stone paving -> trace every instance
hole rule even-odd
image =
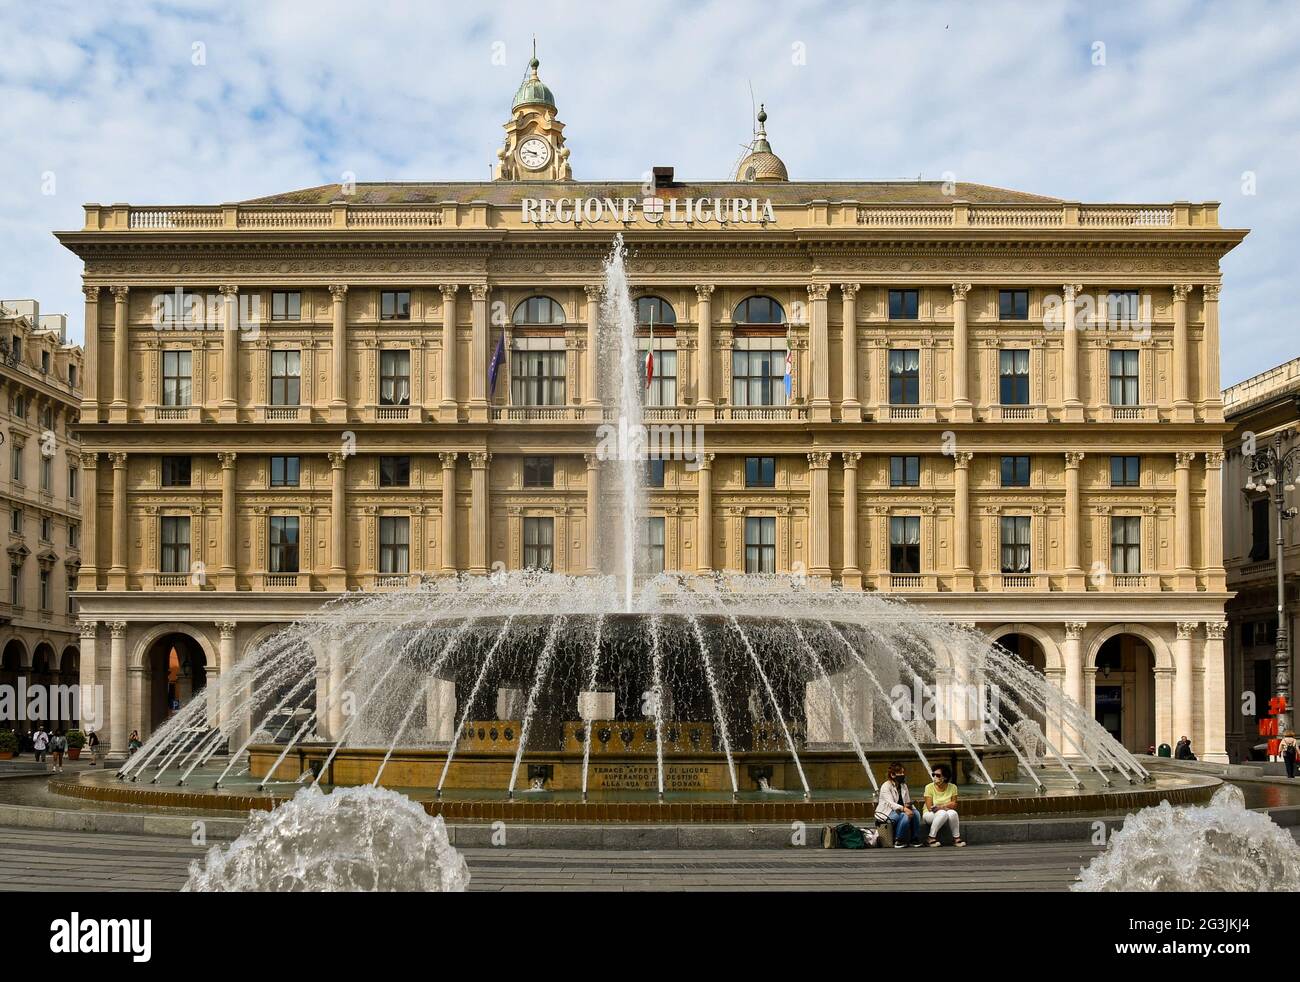
[[[931,849],[843,851],[814,848],[775,850],[616,851],[464,849],[473,875],[471,889],[478,891],[529,890],[748,890],[915,890],[960,889],[1028,891],[1065,889],[1097,849],[1087,844],[1043,843]],[[184,838],[30,829],[0,828],[0,890],[177,890],[185,881],[189,861],[205,852]]]

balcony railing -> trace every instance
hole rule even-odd
[[[1114,574],[1112,578],[1114,590],[1146,590],[1149,585],[1149,577],[1145,574]]]
[[[582,420],[584,416],[583,408],[575,406],[493,406],[491,416],[494,421],[511,422],[569,422]]]
[[[1044,406],[1026,405],[997,405],[992,408],[991,418],[995,421],[1006,422],[1040,422],[1046,420],[1046,410]]]
[[[795,421],[807,419],[807,407],[803,405],[787,405],[785,406],[728,406],[720,407],[718,414],[720,418],[733,421]]]
[[[1122,422],[1147,421],[1154,418],[1154,408],[1147,406],[1124,406],[1112,405],[1102,407],[1103,418],[1113,422]]]
[[[264,588],[271,590],[300,590],[309,584],[309,577],[304,574],[296,573],[265,573],[262,578]]]
[[[308,418],[308,407],[300,406],[270,405],[259,406],[259,414],[262,421],[267,422],[296,422]]]
[[[890,588],[896,590],[912,590],[923,589],[925,585],[925,576],[922,574],[890,574],[889,577]]]
[[[194,584],[190,573],[155,573],[154,578],[154,587],[160,589],[181,589],[188,588]]]
[[[192,422],[198,420],[198,406],[153,406],[153,417],[155,422]]]
[[[1018,574],[1002,573],[1001,578],[1001,583],[1003,590],[1012,591],[1034,590],[1040,587],[1040,578],[1038,574]]]

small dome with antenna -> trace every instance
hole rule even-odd
[[[764,105],[760,104],[757,120],[758,126],[748,154],[743,158],[738,167],[734,179],[739,182],[757,182],[788,181],[789,177],[785,164],[772,150],[767,138],[765,125],[767,118]]]
[[[516,93],[512,105],[512,111],[526,105],[542,105],[555,109],[556,105],[552,92],[540,79],[538,73],[539,63],[534,50],[534,54],[529,63],[529,74],[523,81]]]

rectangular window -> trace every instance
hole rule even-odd
[[[1109,292],[1107,296],[1107,309],[1106,313],[1110,323],[1116,325],[1134,325],[1139,322],[1140,310],[1140,298],[1138,290],[1119,290]]]
[[[22,535],[24,531],[24,517],[23,508],[11,508],[11,534],[18,535]]]
[[[192,353],[187,350],[167,350],[163,353],[163,406],[191,406],[192,390],[191,365]]]
[[[296,291],[289,292],[275,291],[272,295],[272,306],[271,319],[276,321],[283,320],[289,320],[296,321],[301,319],[301,293]]]
[[[1008,488],[1025,488],[1030,486],[1030,456],[1001,456],[1001,486]]]
[[[746,517],[745,522],[745,573],[774,573],[776,569],[776,517]]]
[[[386,406],[409,406],[410,396],[410,350],[382,350],[380,354],[380,404]]]
[[[190,527],[191,521],[188,516],[163,516],[161,520],[161,573],[188,573],[190,569]]]
[[[650,338],[641,339],[640,355],[638,361],[638,370],[646,406],[665,406],[669,407],[677,405],[677,373],[676,350],[672,348],[661,348],[664,339],[657,339],[653,353],[653,375],[648,389],[645,384],[646,357],[650,350]]]
[[[1009,406],[1029,404],[1029,351],[1022,349],[1001,350],[999,354],[1000,368],[1000,404]]]
[[[300,402],[301,374],[301,352],[297,350],[276,350],[271,352],[271,381],[270,404],[274,406],[298,406]]]
[[[1030,572],[1030,536],[1031,518],[1027,516],[1007,516],[1000,519],[1001,572],[1005,574],[1026,574]]]
[[[24,394],[19,393],[14,396],[11,403],[12,409],[12,413],[16,418],[24,420],[26,419],[27,400]]]
[[[548,456],[525,456],[523,462],[523,488],[550,488],[554,486],[554,467],[553,458]]]
[[[79,468],[69,464],[68,471],[68,499],[75,502],[79,496]]]
[[[77,365],[68,365],[68,381],[69,387],[75,389],[77,386]]]
[[[12,448],[11,455],[11,472],[12,480],[16,483],[21,484],[25,483],[24,469],[23,464],[24,460],[23,447],[15,442]]]
[[[70,549],[79,549],[80,545],[80,524],[74,521],[70,521],[67,528],[67,544]]]
[[[566,399],[566,375],[567,357],[562,337],[530,337],[517,337],[513,344],[511,371],[511,398],[516,406],[564,406]]]
[[[890,320],[913,320],[919,318],[919,293],[916,289],[890,290],[888,296]]]
[[[51,364],[50,353],[47,351],[41,351],[41,370],[42,374],[48,374],[50,370]]]
[[[1259,498],[1251,501],[1251,517],[1252,543],[1249,555],[1249,559],[1253,562],[1263,561],[1270,558],[1270,505],[1267,498]]]
[[[775,488],[775,457],[747,457],[745,466],[746,480],[746,486],[753,488]]]
[[[649,458],[646,462],[646,471],[645,480],[647,487],[658,488],[663,488],[665,483],[664,477],[665,473],[665,461],[659,458]]]
[[[1124,456],[1114,455],[1110,457],[1111,469],[1111,487],[1140,487],[1140,456]]]
[[[1141,572],[1140,550],[1141,546],[1141,516],[1113,516],[1111,520],[1111,565],[1113,574],[1136,574]]]
[[[890,487],[919,487],[919,456],[890,456]]]
[[[1029,295],[1028,290],[999,290],[999,320],[1028,320]]]
[[[299,573],[299,518],[295,516],[271,516],[269,520],[269,546],[268,573]]]
[[[382,320],[410,320],[410,291],[381,291],[381,307],[380,316]]]
[[[1109,361],[1109,397],[1111,406],[1135,406],[1139,404],[1139,350],[1111,350]]]
[[[653,575],[663,572],[665,568],[665,519],[661,517],[649,517],[646,525],[647,543],[647,560],[648,572]]]
[[[379,487],[410,487],[410,456],[379,456]]]
[[[732,355],[732,403],[736,406],[786,406],[786,371],[787,347],[785,337],[744,336],[736,339]]]
[[[554,519],[549,517],[524,517],[523,568],[547,571],[553,570],[554,528]]]
[[[161,457],[161,486],[166,487],[190,487],[192,482],[192,459],[189,455],[175,456],[170,455]]]
[[[919,349],[899,349],[889,351],[889,404],[899,406],[919,404]]]
[[[405,516],[384,516],[379,519],[379,530],[380,548],[379,565],[381,574],[405,574],[409,572],[409,518]]]
[[[16,607],[22,607],[21,580],[21,566],[15,564],[11,564],[10,573],[10,589],[11,603]]]
[[[40,458],[40,490],[46,492],[52,492],[52,480],[53,458],[42,455]]]
[[[40,609],[48,611],[50,608],[50,571],[42,569],[40,572],[39,587],[39,595]]]
[[[52,542],[53,532],[53,518],[46,516],[42,516],[40,524],[40,537],[43,542]]]
[[[272,487],[298,487],[300,482],[300,458],[296,456],[271,456],[270,461],[270,482]]]
[[[898,574],[920,574],[920,516],[890,516],[890,572]]]

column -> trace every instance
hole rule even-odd
[[[221,510],[221,535],[220,568],[218,576],[218,590],[234,590],[237,558],[237,521],[235,497],[236,473],[236,452],[222,452],[217,454],[222,473]]]
[[[713,356],[711,298],[715,288],[712,284],[696,285],[698,311],[697,382],[697,405],[711,410],[714,405],[712,384]]]
[[[1179,422],[1187,422],[1193,419],[1193,408],[1189,396],[1189,351],[1187,317],[1187,299],[1191,286],[1187,284],[1176,284],[1172,286],[1174,327],[1173,334],[1173,419]]]
[[[489,419],[487,386],[489,326],[487,302],[490,289],[485,283],[469,286],[472,300],[472,342],[471,349],[469,418],[471,422],[485,422]]]
[[[827,302],[829,291],[829,284],[811,284],[807,287],[810,303],[810,350],[812,377],[810,412],[812,421],[829,421],[831,417],[829,394],[829,347]]]
[[[1203,520],[1203,565],[1206,571],[1207,589],[1211,592],[1223,592],[1226,588],[1226,572],[1224,566],[1222,468],[1225,456],[1222,451],[1210,451],[1205,453],[1205,506]]]
[[[336,740],[341,739],[350,696],[345,690],[346,666],[343,647],[344,641],[336,628],[330,628],[325,635],[326,655],[329,679],[328,684],[329,700],[326,712],[329,739]]]
[[[1229,762],[1226,746],[1226,734],[1227,722],[1226,709],[1224,640],[1227,624],[1223,621],[1206,622],[1206,638],[1203,655],[1203,712],[1204,728],[1199,744],[1193,744],[1199,758],[1203,760],[1225,763]]]
[[[969,555],[970,534],[969,527],[970,504],[969,499],[969,468],[974,454],[970,452],[957,452],[953,454],[954,468],[954,578],[953,589],[958,592],[970,592],[974,591],[973,576]]]
[[[1067,591],[1082,591],[1087,589],[1080,556],[1081,535],[1080,522],[1080,495],[1079,474],[1081,461],[1086,455],[1081,452],[1066,452],[1065,457],[1065,487],[1064,544]]]
[[[1061,647],[1061,652],[1064,665],[1064,692],[1067,697],[1083,708],[1085,714],[1091,716],[1092,710],[1085,703],[1083,668],[1082,633],[1087,627],[1086,622],[1066,622],[1064,626],[1065,637]],[[1076,755],[1082,753],[1083,740],[1081,735],[1075,727],[1065,725],[1063,721],[1061,730],[1078,744],[1078,748],[1063,738],[1064,746],[1058,748],[1063,754]]]
[[[855,283],[839,284],[842,296],[842,385],[841,420],[845,422],[862,422],[862,409],[858,394],[857,339],[857,318],[856,297],[861,284]]]
[[[1202,378],[1200,393],[1205,409],[1205,417],[1209,422],[1221,421],[1223,407],[1221,393],[1219,300],[1221,287],[1216,284],[1206,284],[1202,286],[1203,298],[1203,315],[1204,325],[1201,362],[1202,368]]]
[[[711,486],[712,464],[716,454],[710,453],[699,454],[697,517],[697,566],[700,572],[711,572],[713,568],[712,553],[712,499]]]
[[[442,557],[441,568],[444,573],[453,574],[457,572],[457,539],[456,534],[457,522],[456,505],[457,501],[456,472],[458,452],[443,452],[439,454],[442,466],[441,519],[442,529]]]
[[[1082,285],[1066,284],[1063,288],[1064,301],[1063,314],[1063,386],[1064,404],[1063,419],[1067,422],[1083,422],[1083,404],[1079,397],[1079,342],[1076,318],[1076,296],[1082,289]]]
[[[209,717],[213,725],[219,727],[224,724],[226,715],[236,703],[220,686],[213,688],[213,682],[224,676],[233,678],[232,671],[236,661],[235,639],[237,623],[227,621],[215,623],[219,633],[218,662],[215,672],[209,668],[207,680],[208,685],[215,694],[217,705],[209,707]]]
[[[841,454],[843,461],[844,491],[843,504],[843,528],[844,548],[843,565],[841,576],[843,589],[862,589],[862,571],[858,564],[859,551],[858,530],[858,501],[857,490],[858,468],[861,452],[845,452]]]
[[[333,591],[342,591],[347,589],[346,558],[346,503],[345,478],[347,454],[340,452],[330,452],[329,459],[331,466],[331,535],[330,568],[328,579],[329,589]]]
[[[129,389],[128,382],[129,310],[128,306],[129,288],[124,286],[115,286],[109,288],[114,298],[114,382],[113,395],[109,416],[110,422],[127,422],[127,416]]]
[[[1191,506],[1190,483],[1190,466],[1196,454],[1190,452],[1176,452],[1175,458],[1175,588],[1182,591],[1195,591],[1195,574],[1190,565]]]
[[[1194,694],[1192,663],[1192,636],[1198,626],[1197,621],[1177,622],[1177,633],[1173,648],[1174,673],[1173,686],[1173,725],[1175,741],[1185,735],[1189,737],[1195,736],[1193,729]]]
[[[238,286],[225,285],[218,288],[223,300],[222,363],[222,392],[218,417],[220,422],[236,422],[238,406],[238,345],[239,337],[237,316],[238,310]]]
[[[599,286],[586,286],[584,290],[586,295],[586,315],[587,329],[586,348],[583,354],[582,386],[583,390],[583,406],[600,407],[598,375],[599,355],[599,329],[600,303],[603,296],[603,288]],[[597,420],[596,414],[586,413],[588,418]]]
[[[77,715],[79,728],[84,732],[101,730],[105,721],[101,695],[98,688],[97,640],[98,621],[80,621],[79,626],[80,639],[79,650],[79,667]],[[100,733],[101,740],[106,736]]]
[[[329,286],[332,302],[332,364],[331,397],[329,409],[329,418],[331,422],[347,422],[347,355],[346,300],[348,289],[348,284],[334,284]]]
[[[81,386],[82,390],[81,411],[82,421],[86,423],[99,423],[98,406],[99,296],[101,287],[88,285],[83,287],[85,302],[84,333],[84,349]]]
[[[969,343],[967,295],[971,287],[970,283],[953,283],[952,288],[954,307],[953,342],[953,411],[952,418],[954,422],[973,422],[973,407],[969,395],[969,372],[968,363]]]
[[[829,551],[830,530],[829,509],[829,469],[830,453],[819,451],[806,454],[810,471],[809,526],[810,549],[809,578],[811,586],[829,586],[830,578]],[[829,414],[829,401],[826,408]]]
[[[485,452],[469,452],[471,467],[471,496],[469,558],[471,574],[484,574],[488,573],[489,537],[490,533],[489,466],[492,454]]]
[[[98,545],[97,528],[98,506],[98,452],[84,452],[79,455],[82,475],[82,544],[80,552],[83,560],[78,572],[77,590],[92,591],[98,589]]]
[[[110,623],[110,649],[109,722],[110,730],[108,760],[121,761],[127,758],[127,705],[126,622],[119,621]]]
[[[459,289],[459,284],[444,284],[439,287],[443,300],[442,344],[442,393],[439,414],[439,422],[456,422],[458,417],[457,376],[457,366],[456,362],[457,348],[456,334],[457,312],[456,300]]]
[[[586,570],[588,574],[596,574],[599,569],[599,485],[600,463],[599,454],[589,453],[584,456],[586,467]]]
[[[108,578],[108,590],[126,590],[127,538],[127,453],[109,453],[113,468],[113,497],[112,504],[113,524],[111,544],[111,565]]]

